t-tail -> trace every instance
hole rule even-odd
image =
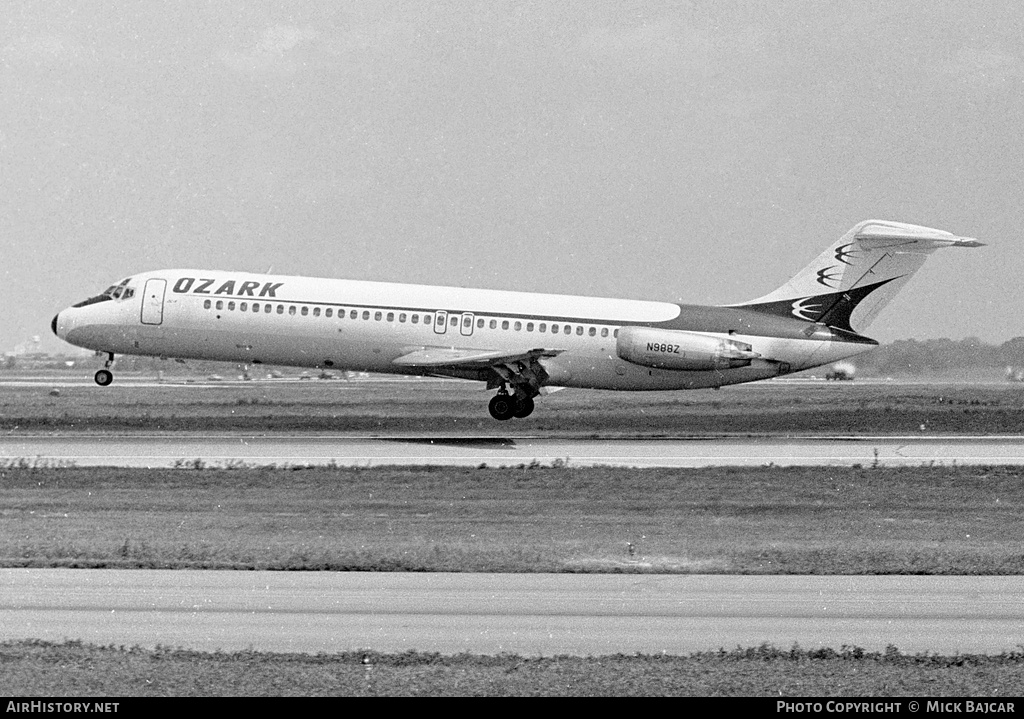
[[[845,332],[862,333],[879,313],[905,285],[933,251],[946,247],[978,247],[984,245],[973,238],[960,237],[945,231],[893,221],[868,220],[859,223],[786,284],[758,299],[732,306],[801,319]]]

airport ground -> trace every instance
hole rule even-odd
[[[283,654],[246,651],[209,653],[164,647],[151,649],[88,645],[79,643],[18,642],[0,644],[0,678],[6,695],[23,697],[282,696],[589,696],[763,697],[765,702],[744,705],[774,714],[777,699],[843,697],[861,703],[864,697],[879,697],[892,704],[895,697],[935,697],[968,699],[993,711],[1013,712],[1019,701],[1024,654],[939,656],[926,654],[908,655],[898,651],[866,652],[853,647],[807,651],[799,648],[751,647],[679,656],[610,655],[597,657],[553,656],[546,657],[451,655],[411,652],[407,653],[347,652],[327,655]]]
[[[1024,467],[922,467],[576,468],[570,467],[478,468],[474,467],[268,468],[237,466],[233,469],[39,468],[30,464],[1,469],[0,565],[11,567],[104,567],[362,571],[727,573],[732,574],[882,574],[1003,575],[1024,573],[1020,539],[1024,532]]]
[[[31,462],[10,462],[0,475],[4,487],[0,547],[5,566],[237,567],[242,568],[484,571],[1021,574],[1022,469],[1003,467],[730,468],[681,470],[546,467],[441,469],[235,468],[154,470],[33,467]],[[1024,388],[1020,384],[767,382],[713,392],[628,394],[566,390],[541,399],[534,417],[500,424],[486,416],[486,394],[471,384],[408,380],[178,381],[161,383],[126,376],[107,389],[65,375],[37,380],[3,378],[0,427],[4,432],[110,433],[198,431],[324,432],[395,436],[468,436],[663,437],[701,435],[739,436],[888,433],[1019,434]],[[1022,661],[1018,654],[952,660],[852,652],[818,656],[787,648],[696,657],[661,658],[621,657],[531,663],[523,658],[371,657],[371,671],[347,655],[322,660],[245,652],[227,659],[241,678],[222,693],[287,693],[273,681],[259,691],[247,667],[300,668],[299,693],[452,693],[687,694],[956,694],[990,696],[1021,685]],[[186,653],[18,643],[0,646],[4,678],[44,677],[46,665],[119,667],[127,683],[92,686],[97,693],[144,694],[144,678],[165,666],[163,693],[212,693],[225,675],[225,655],[198,662]],[[54,684],[38,683],[38,693],[54,693]],[[594,681],[566,678],[575,670]],[[687,681],[687,666],[702,677]]]
[[[160,381],[153,375],[119,373],[112,386],[98,388],[84,372],[25,373],[0,372],[0,431],[19,432],[43,431],[108,433],[205,431],[224,432],[317,432],[366,436],[410,436],[648,438],[692,436],[758,436],[898,434],[1020,435],[1024,413],[1024,384],[999,381],[972,383],[949,381],[875,381],[831,382],[809,379],[781,379],[711,390],[635,393],[568,389],[538,398],[536,411],[528,418],[499,423],[488,416],[486,406],[491,394],[479,383],[423,379],[356,378],[327,380],[288,378],[241,381],[228,374],[218,378],[170,376]]]

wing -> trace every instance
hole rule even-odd
[[[504,357],[508,353],[494,350],[464,349],[438,347],[425,347],[408,353],[393,360],[393,364],[401,366],[430,368],[487,364],[491,361]]]
[[[554,357],[565,350],[537,348],[517,353],[497,350],[465,349],[446,347],[422,347],[409,352],[393,360],[394,365],[427,369],[436,373],[460,376],[462,371],[476,371],[487,375],[489,388],[508,383],[532,397],[536,395],[548,375],[539,360]]]
[[[530,362],[543,357],[554,357],[564,351],[539,348],[520,353],[512,353],[496,350],[466,349],[443,347],[425,347],[405,354],[393,360],[393,364],[412,367],[435,368],[472,366],[477,367],[491,367],[522,362]]]

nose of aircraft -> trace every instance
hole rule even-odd
[[[51,328],[54,334],[58,335],[57,328],[59,314],[58,312],[58,315],[55,315],[51,323]]]

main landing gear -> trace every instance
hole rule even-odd
[[[495,419],[504,421],[513,418],[525,418],[533,412],[535,405],[533,398],[522,395],[510,395],[503,387],[497,395],[490,400],[488,408],[491,415]]]
[[[109,368],[113,366],[115,359],[114,353],[110,352],[104,365],[104,369],[100,369],[95,373],[94,378],[95,382],[100,386],[107,386],[111,384],[113,380],[113,374]]]

